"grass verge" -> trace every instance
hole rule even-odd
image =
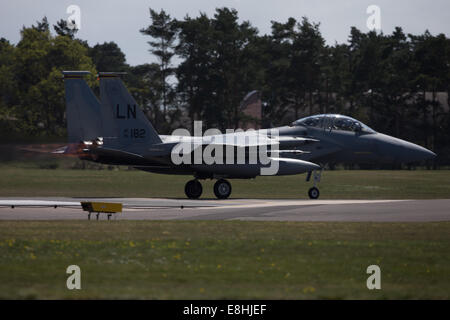
[[[28,221],[0,221],[0,298],[51,299],[95,299],[99,298],[118,299],[356,299],[450,299],[450,223],[330,223],[207,221],[63,221],[38,222]],[[73,264],[80,266],[82,289],[70,291],[66,287],[66,268]],[[368,290],[366,268],[374,264],[381,267],[381,290]]]
[[[3,166],[0,170],[1,175],[0,184],[0,197],[15,196],[56,196],[79,197],[158,197],[185,198],[184,191],[184,184],[193,177],[152,174],[139,171],[80,170],[58,169],[28,169]],[[340,171],[324,171],[320,185],[321,199],[417,199],[450,198],[450,170],[430,171],[426,170],[408,171],[382,171],[376,170],[370,171]],[[305,182],[305,175],[293,176],[266,176],[248,180],[230,180],[233,188],[231,198],[260,198],[303,199],[307,198],[307,190],[312,186],[312,182]],[[214,181],[208,180],[202,182],[204,192],[201,198],[215,198],[212,190]]]

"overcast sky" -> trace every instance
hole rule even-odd
[[[399,0],[395,1],[375,0],[368,1],[364,0],[255,0],[145,0],[57,0],[16,0],[12,1],[0,0],[0,35],[14,43],[19,42],[21,26],[30,26],[46,15],[51,25],[62,18],[66,19],[70,16],[66,12],[68,6],[74,4],[81,8],[81,28],[77,36],[93,45],[107,41],[115,41],[124,52],[129,64],[134,65],[155,61],[148,52],[148,38],[140,34],[139,29],[148,26],[150,22],[148,7],[158,10],[163,9],[173,17],[180,19],[187,15],[194,17],[202,11],[212,16],[216,7],[229,7],[237,9],[241,21],[249,20],[253,26],[257,27],[261,34],[270,33],[270,20],[285,22],[290,16],[300,20],[302,16],[307,16],[310,20],[321,24],[320,31],[328,44],[342,43],[347,41],[351,25],[355,26],[364,32],[368,31],[366,23],[369,16],[366,12],[368,5],[377,5],[381,10],[381,29],[386,34],[391,33],[395,26],[401,26],[406,33],[421,34],[427,29],[433,34],[445,33],[448,37],[450,33],[450,0]]]

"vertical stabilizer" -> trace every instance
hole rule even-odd
[[[122,148],[133,145],[142,144],[150,145],[162,142],[158,134],[150,122],[129,92],[119,77],[121,73],[99,72],[100,84],[101,110],[104,128],[104,137],[109,145]]]
[[[88,71],[63,71],[65,88],[67,126],[69,143],[76,143],[82,141],[94,140],[98,137],[102,136],[102,132],[100,108],[100,103],[90,88],[82,77],[91,73]]]

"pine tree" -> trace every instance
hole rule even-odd
[[[176,39],[176,31],[175,22],[163,9],[158,13],[152,9],[150,9],[150,17],[152,24],[146,28],[141,29],[140,32],[153,38],[153,40],[147,42],[152,47],[148,50],[158,58],[160,66],[160,71],[162,99],[163,115],[166,118],[168,105],[172,102],[174,98],[171,86],[168,82],[168,78],[174,74],[174,70],[171,64],[171,60],[174,55],[174,50],[175,46],[174,43]]]

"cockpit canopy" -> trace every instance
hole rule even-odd
[[[342,115],[336,114],[322,114],[318,115],[306,117],[293,122],[293,125],[296,126],[302,125],[302,126],[319,128],[331,130],[349,131],[356,132],[362,132],[368,134],[376,132],[366,125],[359,121],[350,117]]]

